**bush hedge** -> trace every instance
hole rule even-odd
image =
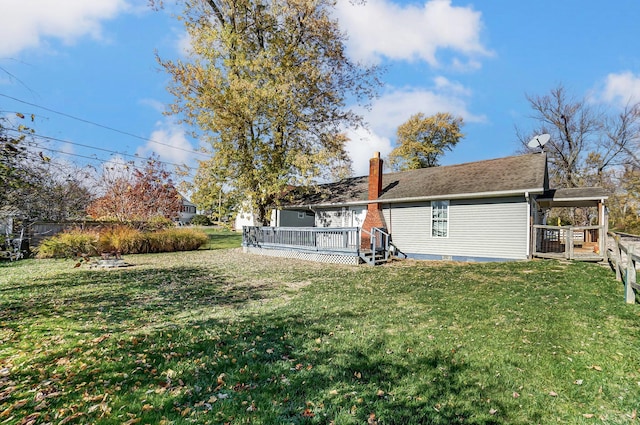
[[[153,253],[196,250],[208,241],[208,236],[203,232],[195,229],[175,228],[168,228],[152,231],[143,231],[127,226],[115,226],[100,231],[79,229],[67,231],[51,237],[44,240],[37,249],[37,258],[68,258],[80,255],[96,256],[104,252],[117,252],[123,254]]]

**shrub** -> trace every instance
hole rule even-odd
[[[93,231],[73,230],[69,230],[44,240],[37,249],[36,258],[53,258],[74,257],[82,254],[91,256],[98,254],[99,237],[98,233]]]
[[[145,232],[126,226],[117,226],[103,230],[99,233],[94,231],[84,231],[76,230],[59,234],[43,241],[38,249],[37,258],[55,258],[74,257],[80,254],[94,256],[104,252],[118,251],[122,254],[151,253],[195,250],[209,241],[204,232],[193,229],[171,228],[149,232]]]
[[[208,239],[207,235],[203,232],[192,229],[170,228],[172,229],[166,229],[149,234],[149,252],[165,252],[182,251],[195,250],[206,243]]]
[[[129,254],[145,252],[145,247],[147,243],[144,232],[131,227],[122,225],[121,226],[117,226],[101,232],[99,240],[99,248],[101,252],[106,252],[117,251],[123,254]]]
[[[199,214],[197,214],[191,219],[190,224],[197,226],[210,226],[212,223],[209,217],[205,215]]]

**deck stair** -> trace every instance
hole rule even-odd
[[[381,250],[362,249],[359,253],[360,258],[367,264],[373,266],[383,264],[391,260],[390,256]]]

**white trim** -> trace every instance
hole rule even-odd
[[[538,188],[534,189],[518,190],[506,191],[484,192],[475,193],[453,194],[433,196],[424,196],[388,199],[381,199],[336,203],[315,204],[293,205],[282,206],[283,209],[292,208],[307,208],[311,209],[316,208],[331,208],[354,205],[365,205],[378,203],[385,204],[400,203],[417,202],[421,202],[437,200],[452,200],[467,199],[511,197],[511,196],[524,195],[528,193],[533,194],[539,194],[544,193],[544,188]]]

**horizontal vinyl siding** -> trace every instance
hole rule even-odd
[[[409,253],[422,253],[428,249],[428,239],[430,231],[430,205],[427,201],[426,203],[407,204],[385,205],[383,207],[383,213],[388,230],[391,234],[392,241],[401,251]]]
[[[385,218],[392,234],[392,240],[401,250],[408,253],[432,256],[483,258],[526,259],[527,254],[528,210],[526,201],[524,197],[475,200],[451,200],[449,207],[449,233],[447,238],[431,238],[430,220],[431,216],[430,203],[408,205],[393,205],[391,209],[385,208]]]

